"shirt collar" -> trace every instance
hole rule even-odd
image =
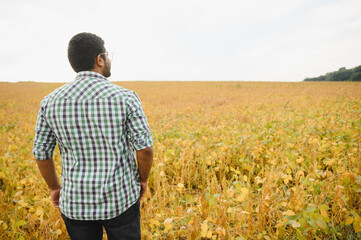
[[[94,78],[101,79],[109,81],[107,78],[100,74],[96,72],[92,71],[82,71],[78,72],[75,80],[77,80],[87,78]]]

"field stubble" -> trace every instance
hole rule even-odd
[[[142,101],[154,139],[154,163],[149,182],[149,189],[141,205],[143,239],[150,239],[352,239],[361,237],[361,200],[361,85],[357,83],[314,83],[196,82],[113,82],[137,92]],[[35,123],[41,99],[63,83],[0,83],[0,239],[67,239],[67,233],[58,211],[52,207],[47,188],[41,177],[32,154]],[[59,176],[61,172],[61,158],[57,147],[54,154]]]

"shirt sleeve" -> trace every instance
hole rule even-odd
[[[153,145],[153,142],[150,129],[147,120],[141,103],[139,98],[135,92],[132,92],[129,97],[127,101],[127,115],[126,126],[128,137],[133,146],[135,150],[139,150],[144,149]]]
[[[40,109],[39,110],[35,129],[35,133],[33,149],[33,153],[34,157],[38,160],[46,160],[52,158],[56,144],[56,139],[53,132],[51,128],[47,122],[44,116],[46,102],[46,96],[42,101],[40,105]]]

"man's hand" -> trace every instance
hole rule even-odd
[[[51,158],[52,159],[44,160],[38,160],[36,161],[39,169],[42,176],[46,182],[50,190],[50,193],[53,205],[57,208],[59,207],[59,199],[61,186],[59,182],[58,178],[56,174],[55,165],[53,159]]]
[[[140,196],[140,200],[142,200],[144,196],[147,189],[148,183],[146,182],[142,182],[140,183],[141,185]]]
[[[140,176],[140,182],[141,186],[140,195],[140,201],[143,198],[147,189],[148,183],[147,183],[152,164],[153,160],[153,147],[149,147],[144,149],[136,151],[137,158],[138,168]]]
[[[60,192],[60,188],[58,189],[50,190],[50,194],[54,207],[59,208],[59,202]]]

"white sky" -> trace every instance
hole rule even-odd
[[[19,81],[68,82],[74,79],[75,75],[67,60],[67,46],[71,37],[80,32],[92,32],[102,37],[106,44],[107,50],[114,52],[111,81],[134,80],[230,80],[253,81],[301,81],[306,77],[314,77],[343,67],[350,68],[361,65],[361,0],[255,0],[234,1],[222,0],[184,0],[180,1],[168,0],[99,1],[85,0],[80,1],[70,0],[52,1],[28,0],[0,0],[0,81],[14,82]]]

